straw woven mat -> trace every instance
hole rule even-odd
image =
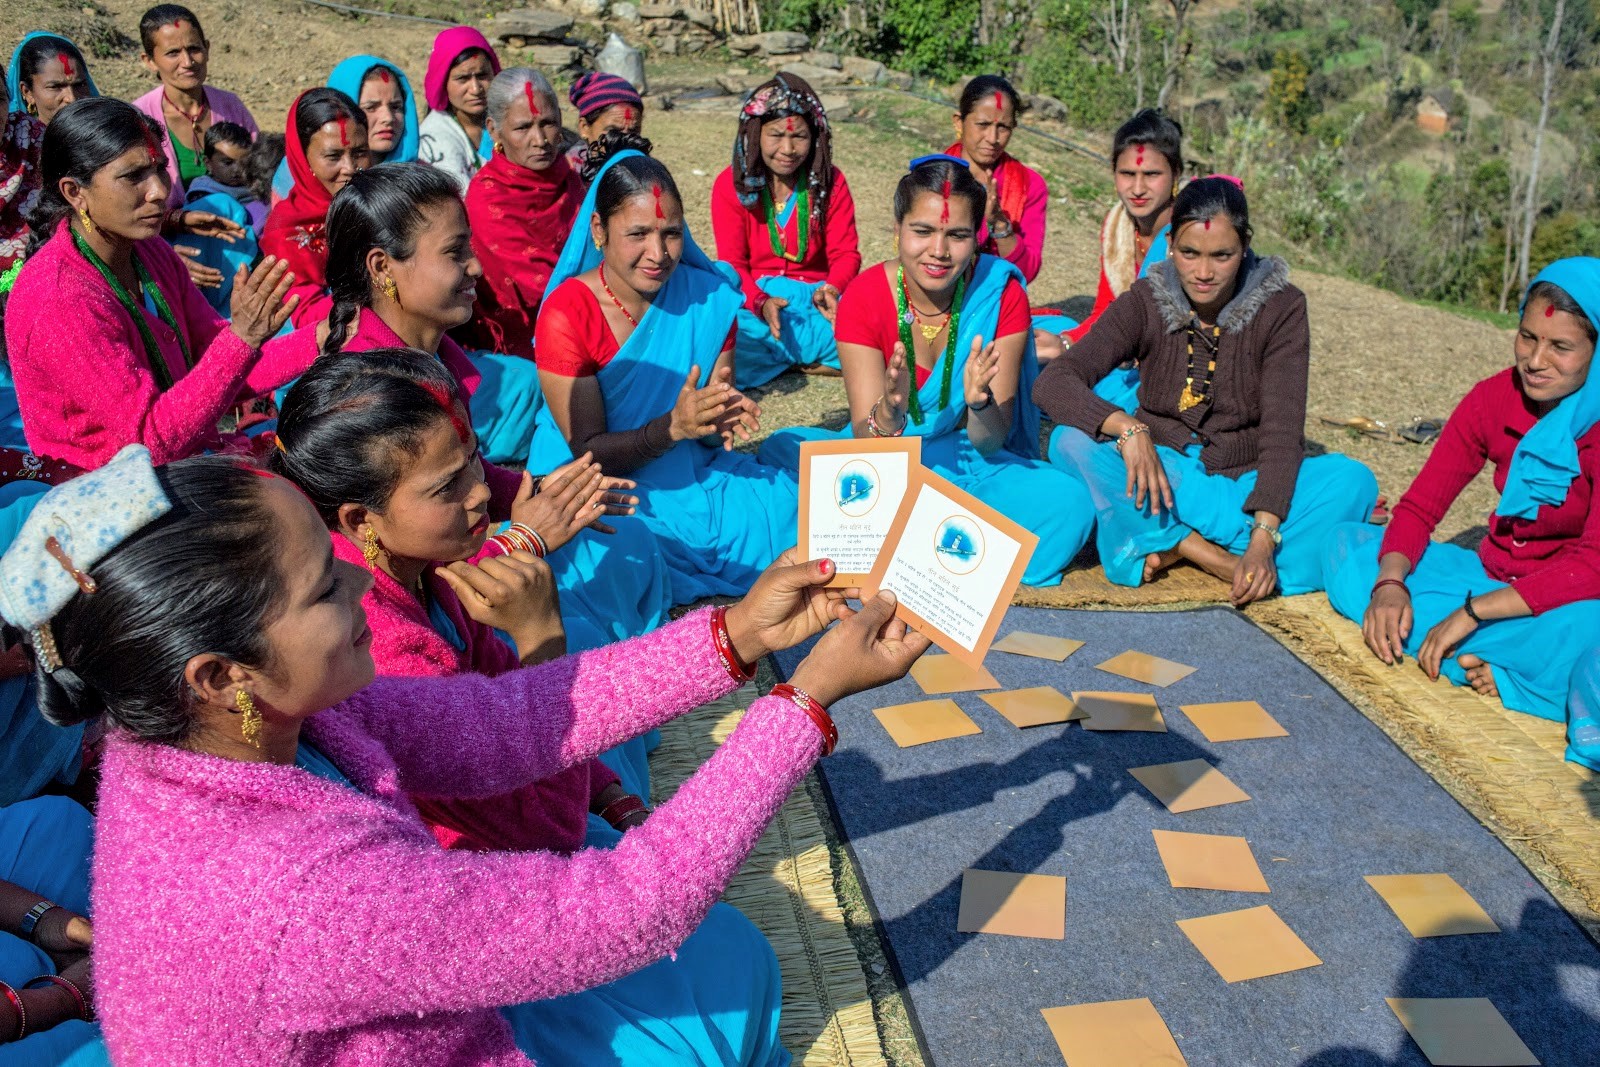
[[[1322,593],[1263,601],[1243,612],[1319,673],[1507,845],[1591,936],[1600,939],[1600,776],[1564,760],[1563,725],[1512,711],[1467,689],[1429,681],[1410,659],[1400,668],[1386,667],[1367,651],[1357,626],[1335,613]],[[862,958],[881,959],[881,947],[864,943],[859,955],[846,924],[834,879],[848,880],[855,873],[834,871],[824,825],[831,817],[815,775],[792,794],[724,895],[769,937],[781,965],[784,989],[781,1037],[801,1067],[887,1067]],[[1019,589],[1014,603],[1038,608],[1175,610],[1227,602],[1227,586],[1193,567],[1179,564],[1139,590],[1111,585],[1099,566],[1074,568],[1057,587]],[[757,690],[748,687],[728,699],[695,711],[663,727],[663,743],[651,758],[657,801],[671,794],[730,734]],[[921,1061],[911,1049],[894,1049],[896,1065]]]
[[[724,901],[739,908],[769,939],[779,961],[784,989],[779,1036],[799,1067],[887,1067],[862,960],[846,927],[823,823],[830,818],[813,775],[790,796],[724,894]],[[663,742],[651,757],[652,786],[657,803],[668,796],[714,752],[733,730],[758,690],[749,686],[725,700],[703,707],[662,727]]]

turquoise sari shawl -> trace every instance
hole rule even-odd
[[[1540,418],[1515,449],[1497,513],[1504,517],[1532,519],[1543,504],[1560,505],[1580,471],[1577,441],[1600,420],[1600,378],[1592,363],[1587,379],[1581,389],[1560,401],[1554,409]],[[1600,331],[1600,257],[1573,257],[1550,264],[1534,278],[1529,287],[1548,281],[1562,289],[1578,303],[1596,329]]]
[[[405,74],[394,63],[372,55],[358,54],[341,61],[329,75],[326,86],[345,93],[351,100],[359,102],[361,84],[369,70],[375,67],[384,67],[398,79],[406,125],[405,132],[396,147],[384,158],[383,162],[415,162],[418,153],[420,121],[411,87]]]
[[[1008,280],[1026,284],[1020,270],[1009,262],[995,256],[979,254],[960,314],[959,332],[952,351],[941,354],[917,394],[925,417],[920,424],[908,419],[906,434],[934,438],[956,431],[967,411],[962,386],[964,369],[970,355],[973,338],[982,336],[985,344],[993,340],[998,324],[1001,304]],[[1019,366],[1019,376],[1011,428],[1004,444],[1005,449],[1025,459],[1039,458],[1040,413],[1031,396],[1039,370],[1031,328],[1024,332],[1026,340]],[[952,359],[950,404],[942,410],[937,410],[946,357]]]
[[[27,107],[21,96],[20,58],[23,48],[31,41],[38,38],[52,38],[66,43],[78,51],[82,56],[82,50],[68,38],[61,34],[39,31],[34,31],[27,34],[14,50],[6,74],[6,82],[9,103],[8,112],[25,112]],[[95,97],[101,95],[96,86],[85,59],[84,74],[89,97]]]

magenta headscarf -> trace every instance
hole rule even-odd
[[[493,47],[480,31],[470,26],[460,26],[442,30],[434,40],[424,80],[425,100],[430,111],[448,111],[447,81],[451,65],[460,54],[468,49],[479,48],[487,53],[492,70],[497,75],[501,70],[501,63]]]

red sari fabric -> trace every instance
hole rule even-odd
[[[285,156],[294,184],[287,197],[272,206],[259,241],[263,253],[287,261],[296,279],[290,293],[301,297],[293,315],[296,327],[325,319],[333,304],[327,290],[326,269],[327,258],[326,217],[332,197],[312,172],[298,134],[295,116],[302,97],[297,97],[289,110],[285,131]]]
[[[473,178],[465,198],[474,251],[485,271],[477,286],[478,298],[471,339],[478,347],[532,359],[534,354],[534,323],[551,274],[585,194],[584,184],[565,159],[560,157],[549,167],[539,172],[513,163],[498,151]]]
[[[0,135],[0,272],[7,270],[23,256],[30,234],[27,217],[37,201],[42,189],[42,176],[39,165],[45,126],[36,119],[22,112],[11,112],[3,117],[3,131]]]

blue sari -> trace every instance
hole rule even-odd
[[[972,444],[965,427],[966,407],[960,385],[974,337],[992,339],[997,329],[1003,296],[1009,281],[1023,278],[1017,268],[1001,258],[979,254],[966,293],[954,347],[941,356],[917,394],[925,415],[921,425],[908,420],[905,433],[922,437],[922,463],[1041,538],[1021,581],[1036,586],[1057,584],[1065,568],[1088,541],[1095,517],[1087,489],[1077,477],[1038,460],[1041,415],[1031,398],[1038,369],[1031,330],[1027,331],[1010,431],[1002,449],[986,457]],[[848,426],[838,432],[806,427],[779,431],[764,442],[759,453],[765,462],[798,470],[800,444],[805,440],[846,439],[853,433]],[[953,359],[951,401],[942,411],[938,406],[945,358]]]
[[[6,83],[8,94],[8,113],[23,113],[27,111],[27,106],[21,95],[20,61],[23,48],[31,41],[38,38],[51,38],[62,41],[70,45],[82,55],[82,49],[78,49],[75,43],[64,35],[45,31],[35,31],[25,35],[14,50],[6,72]],[[101,95],[85,62],[84,73],[88,97],[97,97]]]
[[[1139,373],[1136,365],[1130,364],[1115,369],[1097,384],[1093,391],[1097,395],[1132,415],[1138,407],[1137,392]],[[1165,226],[1155,235],[1135,279],[1145,277],[1150,268],[1168,258],[1170,226]],[[1065,315],[1035,316],[1034,327],[1054,333],[1063,334],[1078,327],[1079,322]]]
[[[839,360],[833,327],[813,303],[813,295],[824,283],[777,276],[763,276],[755,284],[770,296],[785,299],[789,303],[779,311],[780,337],[774,339],[764,319],[747,309],[738,311],[735,366],[737,387],[743,390],[763,385],[793,367],[820,365],[839,370]]]
[[[780,553],[795,544],[799,485],[791,473],[764,465],[751,456],[685,440],[630,474],[639,485],[639,517],[654,533],[669,570],[672,601],[682,604],[717,595],[742,595]],[[635,430],[673,407],[691,366],[702,366],[701,385],[707,384],[743,299],[737,284],[698,249],[686,227],[683,257],[626,342],[596,376],[602,394],[608,428],[615,431]],[[599,177],[591,185],[551,277],[549,289],[598,265],[601,255],[588,236]],[[572,457],[567,441],[547,431],[536,434],[528,468],[544,471]],[[624,152],[609,159],[606,168],[636,153]]]
[[[1573,602],[1535,616],[1492,620],[1476,628],[1441,665],[1441,674],[1457,686],[1467,684],[1466,673],[1456,660],[1463,653],[1478,656],[1489,666],[1503,705],[1512,710],[1568,723],[1569,759],[1600,770],[1600,670],[1594,666],[1589,649],[1600,630],[1600,599]],[[1600,376],[1593,368],[1582,387],[1536,421],[1514,450],[1497,514],[1531,519],[1544,504],[1561,505],[1579,472],[1577,441],[1600,420]],[[1488,575],[1477,553],[1454,544],[1431,543],[1406,579],[1412,598],[1413,626],[1404,651],[1414,657],[1430,629],[1460,608],[1467,593],[1477,597],[1507,586]],[[1342,527],[1331,532],[1325,546],[1323,572],[1330,601],[1340,613],[1359,624],[1364,618],[1379,571],[1382,532],[1372,527]],[[1529,283],[1552,282],[1572,297],[1600,330],[1600,258],[1574,257],[1551,264]]]
[[[259,256],[259,245],[250,214],[244,205],[229,195],[215,192],[189,198],[184,209],[210,212],[238,224],[244,231],[242,236],[230,243],[220,238],[187,234],[172,239],[171,243],[199,251],[198,262],[218,270],[222,277],[221,284],[215,288],[203,288],[199,290],[208,303],[223,319],[231,319],[231,296],[235,277],[240,266],[252,267]]]

